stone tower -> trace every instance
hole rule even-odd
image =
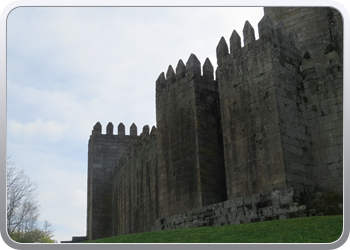
[[[230,53],[228,53],[228,47],[223,37],[217,48],[218,67],[217,74],[219,85],[224,144],[226,175],[226,179],[229,199],[261,192],[265,192],[292,187],[296,188],[299,198],[311,188],[311,158],[308,152],[310,148],[310,137],[307,132],[307,122],[305,101],[302,97],[303,85],[300,69],[301,61],[300,53],[294,45],[296,41],[293,32],[287,33],[282,23],[276,26],[266,14],[259,24],[260,40],[255,40],[254,31],[250,23],[246,22],[243,30],[244,38],[244,48],[240,45],[241,40],[236,31],[233,31],[230,41]]]
[[[123,123],[120,123],[118,127],[118,135],[113,134],[113,124],[109,123],[106,128],[106,134],[102,134],[102,129],[101,125],[98,121],[93,128],[88,147],[88,185],[87,224],[87,236],[88,240],[111,236],[112,236],[112,223],[111,219],[112,215],[112,179],[116,162],[129,146],[138,139],[137,132],[137,128],[134,123],[130,128],[130,135],[125,135],[125,127]]]
[[[343,193],[343,21],[340,12],[332,8],[317,7],[299,8],[276,8],[264,7],[265,14],[276,22],[283,22],[287,31],[294,30],[298,37],[298,41],[296,45],[301,52],[302,60],[301,68],[302,74],[304,96],[308,121],[307,132],[311,139],[311,145],[310,150],[312,155],[313,177],[316,188],[321,191]]]
[[[217,84],[213,75],[213,67],[208,59],[204,62],[202,75],[201,73],[201,64],[195,55],[191,54],[185,66],[182,60],[179,60],[175,73],[170,65],[165,76],[162,72],[156,82],[156,103],[157,129],[159,200],[158,206],[160,218],[222,201],[226,199],[226,189],[222,150],[222,140],[219,99]]]
[[[217,79],[219,86],[223,131],[228,199],[259,192],[291,187],[295,188],[295,199],[304,200],[306,194],[318,191],[342,193],[342,92],[342,21],[339,12],[329,8],[265,8],[265,14],[259,25],[260,40],[255,40],[254,31],[248,21],[244,28],[244,45],[241,49],[241,39],[234,30],[230,39],[230,54],[226,42],[222,37],[217,49],[218,66]]]

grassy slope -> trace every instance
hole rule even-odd
[[[343,216],[319,216],[317,217],[310,217],[271,221],[222,226],[193,228],[170,230],[132,234],[100,239],[87,242],[89,243],[330,243],[335,241],[341,236],[343,228]]]

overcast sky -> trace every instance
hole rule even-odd
[[[242,29],[246,20],[251,21],[258,39],[257,24],[263,16],[263,8],[178,7],[174,8],[154,7],[98,7],[22,7],[13,10],[8,16],[7,29],[7,152],[17,167],[24,170],[30,178],[38,184],[38,197],[42,210],[40,220],[49,220],[54,228],[56,241],[70,240],[72,236],[86,236],[87,144],[94,124],[99,121],[102,125],[104,134],[107,123],[112,122],[116,128],[120,122],[124,123],[128,135],[131,123],[137,124],[139,135],[144,125],[155,126],[155,82],[161,72],[165,72],[170,64],[175,68],[180,58],[186,63],[191,53],[194,53],[203,64],[207,56],[216,70],[216,46],[223,35],[228,42],[234,28],[241,36],[243,45]]]

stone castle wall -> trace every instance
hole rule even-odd
[[[126,135],[123,123],[118,126],[118,135],[113,135],[113,124],[108,124],[106,135],[101,134],[101,124],[96,124],[89,141],[87,238],[91,239],[147,231],[209,225],[224,225],[310,215],[308,197],[317,191],[330,192],[342,195],[343,182],[342,141],[343,121],[342,34],[343,26],[340,13],[330,8],[265,8],[265,15],[258,25],[259,39],[255,38],[254,30],[247,20],[243,32],[243,47],[238,32],[233,31],[228,45],[223,37],[216,48],[218,65],[215,80],[213,67],[208,58],[202,65],[192,53],[185,65],[180,59],[175,71],[170,65],[166,73],[161,73],[156,82],[156,106],[157,128],[153,127],[150,134],[147,125],[138,136],[136,125],[131,125],[130,135]]]
[[[112,198],[112,217],[110,218],[112,223],[112,235],[119,235],[140,232],[149,231],[158,217],[158,201],[157,163],[157,145],[156,136],[157,132],[154,126],[149,133],[149,127],[145,126],[139,140],[119,159],[115,169],[115,173],[113,181]]]

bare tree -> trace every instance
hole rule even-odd
[[[7,228],[9,236],[16,241],[35,242],[39,242],[43,238],[47,238],[44,240],[51,240],[52,234],[51,225],[46,221],[41,229],[39,229],[37,221],[40,214],[40,208],[36,199],[37,194],[36,192],[37,184],[29,179],[29,177],[25,174],[23,170],[18,170],[15,166],[13,162],[9,161],[9,156],[7,162]]]

